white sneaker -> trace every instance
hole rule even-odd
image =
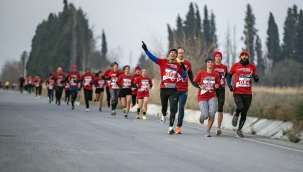
[[[160,121],[163,125],[165,123],[166,119],[166,117],[162,115],[161,119],[160,117]]]
[[[172,135],[172,134],[176,133],[175,132],[172,127],[169,127],[168,132],[168,134]]]
[[[89,109],[86,109],[86,112],[89,112]]]

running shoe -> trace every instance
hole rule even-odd
[[[202,124],[204,124],[204,116],[202,115],[200,115],[199,122]]]
[[[73,110],[76,108],[73,106],[70,108]]]
[[[86,112],[89,112],[89,109],[86,109]]]
[[[146,120],[146,116],[144,115],[142,115],[142,119],[145,120]]]
[[[241,130],[237,130],[236,135],[237,137],[244,138],[244,136]]]
[[[124,115],[125,119],[128,119],[128,115]]]
[[[172,127],[169,127],[168,132],[168,134],[172,135],[172,134],[176,133],[175,132]]]
[[[136,119],[140,119],[140,115],[138,113],[136,116]]]
[[[49,105],[51,103],[51,99],[49,99]]]
[[[166,117],[162,115],[161,119],[160,117],[160,121],[163,125],[165,123],[166,119]]]
[[[115,110],[112,110],[111,113],[111,115],[115,116],[116,114]]]
[[[237,126],[238,118],[235,114],[237,113],[235,112],[234,111],[232,122],[232,124],[235,128]]]
[[[218,136],[221,135],[222,132],[219,128],[216,132],[217,137]]]
[[[99,106],[99,111],[102,112],[101,106],[100,108]]]
[[[181,127],[177,126],[176,129],[176,134],[182,134],[181,129]]]
[[[210,132],[211,131],[206,131],[205,137],[211,137]]]

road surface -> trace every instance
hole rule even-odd
[[[258,172],[265,171],[286,172],[284,171],[303,172],[303,144],[297,144],[250,135],[246,135],[246,139],[235,138],[235,132],[230,130],[223,130],[224,134],[219,137],[215,136],[214,130],[211,138],[204,137],[205,130],[204,126],[186,123],[182,128],[183,135],[167,135],[168,123],[161,124],[156,117],[147,116],[147,120],[135,120],[135,114],[131,114],[129,119],[125,119],[120,109],[116,116],[111,116],[109,110],[105,107],[102,113],[98,112],[98,107],[91,107],[89,113],[85,112],[85,107],[81,105],[72,110],[64,103],[60,106],[49,104],[47,98],[34,99],[34,95],[22,94],[17,92],[0,90],[0,172],[6,172],[77,171],[136,171],[140,172],[171,171],[212,171],[254,171]]]

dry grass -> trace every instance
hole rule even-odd
[[[275,119],[286,121],[291,121],[294,116],[292,112],[295,104],[303,97],[303,89],[293,88],[285,88],[267,87],[253,86],[253,100],[251,106],[249,110],[248,115],[260,118]],[[190,84],[189,89],[187,102],[185,108],[199,110],[197,99],[197,89]],[[224,108],[224,112],[232,113],[236,108],[233,97],[232,92],[229,91],[229,89],[226,89],[225,103]],[[150,103],[152,103],[160,105],[159,92],[159,81],[155,80],[154,83],[154,88],[150,92]]]

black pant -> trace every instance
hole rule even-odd
[[[65,100],[68,104],[69,103],[70,97],[70,90],[65,90]]]
[[[84,97],[87,110],[89,107],[89,101],[92,101],[92,97],[93,91],[92,90],[84,89],[83,88],[84,93]]]
[[[236,104],[237,108],[236,109],[236,114],[234,115],[239,116],[241,112],[241,116],[240,121],[239,123],[239,127],[238,130],[241,130],[246,120],[247,113],[250,107],[252,100],[252,95],[250,94],[234,94],[234,100]]]
[[[216,89],[216,93],[218,100],[218,112],[223,112],[223,108],[225,100],[225,88],[219,88],[221,89]]]
[[[177,111],[178,101],[178,93],[176,88],[161,88],[160,91],[160,96],[162,108],[162,110],[161,110],[163,115],[165,116],[167,115],[168,99],[170,103],[170,122],[169,126],[173,126],[175,118],[175,115]]]
[[[70,88],[70,93],[72,106],[74,107],[74,103],[77,97],[78,89],[76,88]]]
[[[137,94],[132,94],[132,104],[135,105],[136,103],[136,98]]]
[[[106,87],[106,91],[107,99],[108,104],[110,104],[111,95],[109,89],[109,87]]]
[[[33,88],[32,89],[32,84],[28,84],[27,89],[29,90],[27,90],[29,94],[30,94]]]
[[[53,97],[53,89],[48,89],[48,93],[49,101],[51,101]]]
[[[43,87],[39,86],[37,87],[36,88],[36,96],[38,96],[39,95],[40,97],[42,88]]]
[[[61,86],[56,86],[55,89],[56,98],[56,102],[60,103],[61,98],[62,96],[63,88],[65,87]]]
[[[23,85],[20,85],[19,87],[20,93],[23,93],[23,89],[24,89]]]

